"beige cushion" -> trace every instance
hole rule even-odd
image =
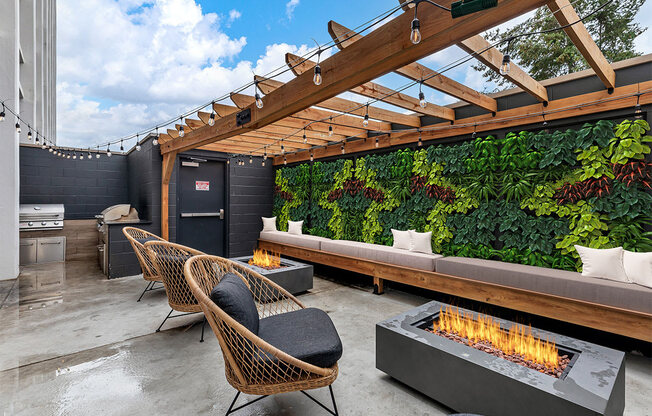
[[[297,235],[286,232],[278,231],[262,231],[260,234],[260,239],[263,240],[285,244],[293,245],[318,250],[320,249],[320,243],[323,241],[331,241],[327,238],[309,235]]]
[[[624,251],[622,247],[607,249],[596,249],[575,245],[575,247],[582,261],[582,276],[601,278],[623,282],[630,282],[625,272],[623,264],[623,257]]]
[[[652,252],[633,252],[625,250],[624,253],[623,262],[625,271],[630,282],[651,288],[652,288]]]
[[[419,253],[382,245],[371,244],[344,240],[330,240],[321,242],[321,250],[329,252],[369,260],[381,262],[428,271],[434,271],[435,259],[443,257],[438,254],[427,254]]]
[[[436,260],[436,271],[440,273],[523,289],[611,306],[648,313],[652,313],[652,289],[635,284],[583,276],[580,273],[504,262],[472,258],[452,257],[447,257]]]
[[[263,226],[263,231],[275,231],[277,230],[276,225],[276,217],[266,218],[268,217],[260,217],[262,218]]]
[[[303,222],[305,221],[288,221],[288,231],[290,234],[301,235],[302,235],[302,230]]]
[[[404,231],[393,229],[391,229],[392,234],[393,238],[393,247],[399,249],[410,250],[411,246],[411,240],[409,231]]]
[[[411,243],[410,247],[410,251],[423,253],[428,254],[432,254],[432,232],[420,233],[410,229],[409,234]]]

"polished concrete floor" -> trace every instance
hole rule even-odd
[[[167,322],[160,333],[154,332],[169,310],[163,290],[148,292],[140,303],[135,302],[146,283],[138,276],[106,281],[94,264],[72,263],[26,267],[18,280],[0,282],[0,415],[153,415],[224,414],[235,393],[225,380],[223,362],[218,343],[210,329],[206,334],[206,342],[199,343],[202,317],[198,314],[177,318]],[[447,415],[452,411],[392,379],[375,369],[374,323],[426,302],[427,298],[390,289],[382,296],[372,295],[369,287],[345,285],[338,281],[316,277],[314,289],[299,297],[305,304],[323,309],[331,316],[342,338],[345,352],[340,362],[340,376],[333,386],[341,415]],[[652,359],[628,353],[626,372],[626,416],[652,415]],[[248,415],[317,415],[326,414],[302,394],[283,394],[264,399],[235,414]],[[328,389],[315,391],[314,395],[328,403]],[[255,399],[248,395],[240,401]]]

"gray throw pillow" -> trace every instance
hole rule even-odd
[[[258,335],[259,325],[259,315],[251,292],[243,280],[238,276],[232,273],[227,273],[213,289],[210,295],[213,302],[231,317],[254,334]]]

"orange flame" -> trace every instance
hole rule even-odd
[[[268,269],[273,269],[281,267],[281,258],[279,254],[269,253],[265,250],[255,249],[253,255],[253,257],[249,260],[248,264],[257,266]]]
[[[438,330],[465,338],[470,342],[491,343],[492,347],[500,350],[507,354],[517,354],[525,359],[552,369],[557,368],[559,361],[559,354],[554,342],[544,341],[532,335],[531,328],[527,329],[521,325],[515,324],[510,328],[509,332],[502,330],[499,323],[489,316],[481,315],[474,319],[473,315],[469,313],[462,315],[458,310],[448,306],[444,312],[440,307],[439,321],[434,323],[434,332]]]

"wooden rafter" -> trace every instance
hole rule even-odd
[[[497,111],[497,104],[496,100],[484,94],[478,92],[468,87],[429,68],[424,65],[415,62],[404,66],[395,70],[395,72],[408,78],[416,81],[423,80],[423,84],[463,101],[476,105],[486,110],[493,112]],[[331,20],[328,25],[328,29],[329,33],[340,49],[348,47],[364,36],[353,32],[349,29]]]
[[[391,71],[429,55],[545,4],[545,0],[499,0],[497,7],[452,20],[452,16],[434,7],[423,7],[420,11],[422,41],[416,45],[411,44],[409,37],[412,16],[405,13],[387,22],[351,46],[323,60],[321,65],[324,82],[318,86],[312,82],[313,73],[303,73],[263,98],[264,107],[259,109],[254,105],[250,105],[251,121],[245,125],[238,126],[235,117],[225,117],[216,121],[215,125],[203,127],[188,133],[184,138],[173,140],[161,146],[161,153],[187,150],[253,130],[275,122]],[[453,0],[441,0],[442,5],[450,6]]]
[[[424,130],[421,135],[423,141],[433,140],[466,135],[470,135],[474,132],[489,132],[497,130],[522,126],[543,122],[542,110],[546,112],[545,120],[549,121],[626,108],[633,108],[637,101],[635,94],[640,90],[652,90],[652,81],[615,88],[612,94],[605,90],[580,95],[551,101],[545,109],[540,103],[497,112],[494,118],[490,113],[458,120],[459,126],[450,126],[447,122],[428,126],[434,130]],[[419,134],[412,130],[379,136],[379,148],[407,145],[418,141]],[[375,140],[359,141],[347,143],[347,152],[351,153],[368,151],[375,149]],[[314,158],[332,157],[339,154],[339,148],[331,147],[313,149]],[[310,155],[307,151],[286,155],[288,164],[308,160]],[[641,105],[652,104],[652,94],[647,93],[641,96],[639,101]],[[284,163],[282,157],[274,157],[274,164]]]
[[[368,110],[370,118],[383,121],[400,124],[413,127],[419,127],[422,125],[418,116],[403,114],[393,111],[373,106],[369,106]],[[366,115],[366,110],[363,104],[338,97],[333,97],[318,104],[317,106],[326,109],[362,116]],[[283,85],[282,82],[271,79],[266,79],[259,76],[255,76],[259,87],[265,95]]]
[[[433,104],[429,104],[423,109],[419,104],[419,99],[383,86],[375,82],[370,81],[354,87],[350,88],[349,91],[369,98],[376,99],[383,102],[421,114],[453,121],[455,118],[454,110]],[[306,72],[311,72],[317,63],[287,52],[286,57],[286,62],[295,75],[300,75]]]
[[[484,50],[484,52],[476,55],[476,58],[491,69],[499,73],[502,63],[504,55],[497,49],[492,46],[485,38],[480,35],[476,35],[458,43],[458,46],[471,55]],[[548,97],[547,90],[542,84],[535,80],[521,68],[512,62],[510,65],[510,70],[508,74],[501,76],[518,86],[541,102],[548,102]]]
[[[606,88],[614,89],[616,76],[615,72],[589,33],[585,26],[568,0],[555,0],[548,3],[549,8],[561,26],[565,26],[574,23],[576,23],[564,29],[566,33],[582,55],[593,69]]]

